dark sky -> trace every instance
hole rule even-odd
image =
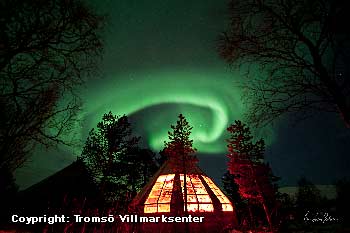
[[[84,110],[80,114],[82,125],[76,127],[75,136],[84,141],[89,130],[94,127],[104,113],[111,111],[115,114],[127,114],[132,121],[135,133],[142,136],[143,144],[150,147],[157,152],[161,149],[171,124],[175,124],[178,113],[183,113],[194,128],[193,137],[202,169],[210,176],[219,181],[226,168],[225,128],[234,120],[243,118],[246,109],[241,101],[241,90],[234,86],[234,82],[241,78],[239,70],[231,70],[218,56],[216,49],[218,36],[225,28],[228,22],[226,13],[227,1],[219,0],[207,1],[191,0],[183,1],[155,0],[151,1],[119,0],[117,1],[96,1],[93,5],[101,12],[108,15],[105,37],[105,53],[101,68],[101,77],[88,81],[81,91],[84,102]],[[281,185],[294,185],[299,177],[305,176],[318,184],[328,184],[339,178],[350,175],[350,153],[348,148],[350,133],[337,115],[321,115],[296,125],[288,118],[281,119],[273,126],[257,131],[254,135],[263,137],[267,142],[266,158],[270,163],[275,174],[282,177]],[[81,148],[60,148],[47,151],[38,149],[28,164],[17,172],[17,182],[24,188],[48,176],[71,163],[81,153]]]

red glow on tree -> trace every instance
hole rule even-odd
[[[253,138],[249,128],[240,121],[234,121],[236,122],[226,129],[230,132],[230,137],[227,141],[230,160],[228,164],[228,169],[230,173],[234,175],[234,179],[239,188],[239,192],[242,198],[246,199],[251,203],[256,203],[261,204],[264,210],[268,224],[269,224],[272,229],[271,212],[269,208],[274,202],[276,190],[271,181],[273,177],[271,169],[269,165],[264,163],[264,152],[265,144],[263,138],[253,144],[252,140]]]

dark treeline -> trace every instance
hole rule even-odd
[[[12,213],[20,214],[24,216],[36,216],[62,214],[69,216],[76,214],[83,216],[104,216],[128,213],[128,205],[141,189],[150,179],[165,160],[170,156],[177,156],[177,152],[172,147],[179,139],[172,136],[170,142],[165,142],[164,149],[157,154],[147,148],[140,148],[139,143],[142,139],[133,135],[127,116],[115,116],[110,112],[103,115],[102,120],[91,130],[80,155],[74,163],[46,179],[19,193],[8,198],[8,210],[2,209],[3,220],[1,228],[5,228],[38,232],[126,232],[125,224],[105,224],[98,223],[86,224],[80,223],[50,224],[36,224],[32,226],[21,224],[13,225],[9,224],[9,218]],[[337,181],[335,185],[337,194],[335,199],[329,200],[321,195],[320,189],[305,178],[299,179],[297,193],[293,196],[279,192],[277,184],[278,178],[274,176],[270,167],[264,160],[264,144],[262,139],[254,141],[248,126],[237,120],[228,129],[230,137],[227,141],[230,161],[228,165],[228,170],[224,175],[222,181],[224,190],[234,205],[237,214],[239,225],[233,226],[232,230],[264,232],[317,232],[335,232],[348,227],[348,216],[350,181],[345,179]],[[195,157],[191,156],[184,158],[192,161]],[[321,222],[321,218],[328,223]],[[327,221],[325,214],[329,217]],[[194,153],[195,149],[189,152]],[[11,203],[11,199],[16,202]],[[15,189],[12,194],[16,193]]]
[[[86,216],[105,216],[111,213],[126,213],[130,202],[169,156],[173,143],[165,144],[165,148],[157,154],[150,150],[139,146],[140,138],[133,135],[127,116],[116,116],[111,113],[106,113],[96,127],[91,130],[80,155],[74,163],[44,180],[23,191],[19,192],[13,175],[16,169],[23,166],[38,145],[48,147],[74,144],[66,137],[77,122],[76,115],[80,111],[81,101],[76,93],[76,88],[95,72],[103,48],[101,34],[105,18],[98,15],[85,1],[71,0],[5,0],[0,2],[0,107],[2,111],[0,115],[0,230],[16,228],[34,232],[123,232],[122,226],[102,224],[61,224],[28,226],[24,224],[10,225],[10,215],[14,213],[30,216],[77,213]],[[349,5],[347,1],[337,0],[298,1],[281,1],[231,0],[229,12],[231,24],[220,40],[220,55],[229,63],[247,69],[247,81],[243,84],[248,91],[244,97],[248,103],[252,103],[249,116],[251,125],[265,125],[286,113],[296,113],[300,120],[313,115],[315,111],[336,112],[342,117],[345,125],[349,126],[350,114],[348,54],[349,48],[348,13]],[[271,167],[264,159],[265,144],[263,139],[255,140],[252,136],[249,127],[237,120],[228,129],[230,137],[227,141],[230,162],[223,179],[224,189],[236,207],[240,225],[235,229],[240,231],[291,232],[343,232],[349,229],[349,211],[350,181],[346,179],[335,182],[336,198],[331,201],[322,196],[320,190],[305,178],[300,179],[296,196],[279,193],[277,183],[278,177],[274,176]],[[255,64],[266,76],[253,77],[249,71]],[[181,161],[195,159],[190,156],[184,156]]]
[[[350,206],[346,196],[350,195],[350,183],[349,179],[342,179],[335,182],[334,187],[336,194],[334,198],[322,194],[320,189],[306,178],[302,177],[298,182],[295,194],[276,192],[276,203],[278,207],[273,220],[274,227],[276,232],[346,232],[349,228],[349,214],[347,210]],[[258,232],[267,228],[268,224],[263,208],[257,203],[252,202],[248,199],[242,198],[239,192],[238,186],[235,182],[233,176],[227,172],[222,178],[223,188],[226,193],[235,205],[239,219],[240,227],[243,231],[249,229],[254,229]]]
[[[304,177],[299,179],[297,189],[295,195],[289,195],[278,190],[277,182],[280,178],[273,175],[272,171],[268,163],[264,162],[264,140],[260,139],[254,142],[253,137],[248,126],[239,121],[235,121],[228,129],[230,136],[228,140],[228,156],[230,160],[228,164],[228,171],[222,176],[223,187],[227,195],[229,196],[236,207],[240,225],[239,229],[246,231],[252,230],[258,232],[341,232],[345,231],[349,226],[349,215],[346,210],[349,206],[349,201],[345,197],[350,194],[350,181],[346,179],[337,180],[334,184],[336,195],[335,199],[327,199],[315,185]]]

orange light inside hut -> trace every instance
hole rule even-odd
[[[169,174],[165,175],[160,175],[157,179],[150,192],[144,204],[144,213],[170,212],[170,207],[173,185],[174,187],[174,182],[175,174]],[[214,212],[214,207],[211,199],[206,189],[201,180],[199,175],[189,174],[191,175],[186,175],[186,188],[187,194],[186,198],[187,202],[187,212]],[[202,175],[202,177],[211,189],[216,196],[220,202],[222,207],[222,211],[233,211],[233,207],[230,201],[214,183],[210,178]],[[185,199],[184,191],[184,174],[180,174],[180,179],[183,197]]]
[[[166,175],[163,175],[159,176],[157,180],[153,186],[151,191],[145,203],[144,209],[144,213],[168,212],[170,212],[170,207],[171,197],[173,186],[173,185],[175,174],[170,174]]]
[[[210,178],[202,175],[203,178],[208,185],[219,200],[222,205],[222,211],[233,211],[233,207],[230,201],[229,200],[222,192],[214,183]]]
[[[205,188],[198,175],[186,175],[187,200],[187,211],[190,212],[212,212],[214,211],[214,207],[212,203],[212,201],[208,193]],[[180,173],[180,178],[183,196],[184,196],[184,175]]]

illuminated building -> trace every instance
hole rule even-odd
[[[237,224],[235,209],[232,203],[214,182],[195,164],[188,166],[184,169],[178,165],[179,161],[166,161],[151,180],[134,199],[130,206],[130,212],[142,216],[193,216],[204,217],[204,221],[200,223],[184,223],[135,223],[133,227],[132,231],[137,232],[202,232],[219,232],[226,227]],[[186,186],[184,185],[186,179]]]

